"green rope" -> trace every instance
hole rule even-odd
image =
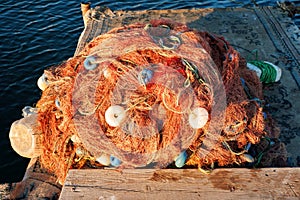
[[[265,62],[261,61],[250,61],[249,63],[254,65],[259,68],[262,72],[261,77],[260,75],[260,80],[264,83],[271,83],[275,82],[277,74],[277,73],[276,69],[271,65]]]
[[[259,152],[259,154],[257,156],[257,160],[255,164],[254,163],[254,167],[256,167],[260,164],[263,157],[265,153],[271,149],[271,138],[267,137],[263,137],[265,138],[261,138],[267,140],[268,144],[268,145],[263,151]]]
[[[235,155],[236,155],[238,156],[243,154],[248,151],[246,150],[245,149],[239,152],[234,152],[230,146],[226,141],[223,141],[222,143],[226,148],[228,150]]]
[[[182,62],[184,66],[185,64],[186,69],[192,72],[193,75],[199,82],[201,84],[205,83],[204,79],[200,76],[198,70],[197,66],[192,63],[187,61],[186,59],[182,58]],[[187,77],[188,81],[190,77]]]

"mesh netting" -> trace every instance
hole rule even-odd
[[[136,24],[114,29],[90,42],[80,54],[57,66],[45,71],[48,85],[37,105],[39,109],[39,121],[45,137],[43,154],[40,159],[44,167],[52,171],[63,181],[69,168],[95,167],[103,166],[96,160],[103,155],[110,155],[121,161],[120,168],[129,167],[168,167],[181,152],[187,152],[186,166],[195,166],[201,169],[210,168],[215,164],[222,166],[249,162],[248,150],[251,144],[257,144],[266,133],[266,127],[261,104],[257,99],[262,99],[262,87],[255,73],[246,69],[246,61],[222,38],[209,33],[192,30],[183,25],[165,20],[157,20],[147,24]]]

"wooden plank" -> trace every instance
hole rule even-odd
[[[120,172],[113,169],[96,170],[91,169],[83,170],[70,170],[60,196],[60,200],[70,199],[74,200],[79,199],[171,199],[211,199],[215,198],[228,199],[300,199],[300,168],[269,168],[257,169],[231,168],[229,169],[215,169],[210,175],[206,175],[195,169],[164,169],[160,170],[154,169],[127,169]]]
[[[28,166],[25,174],[22,181],[17,183],[13,183],[10,188],[9,195],[10,196],[6,198],[4,195],[3,199],[57,199],[61,192],[62,186],[57,182],[57,178],[51,174],[46,172],[47,170],[41,167],[38,158],[32,158]],[[0,200],[2,200],[1,195],[0,196]]]

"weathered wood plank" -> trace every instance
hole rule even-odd
[[[134,169],[130,170],[126,169],[121,172],[112,169],[96,170],[91,169],[85,170],[70,170],[63,188],[60,198],[61,200],[68,199],[76,200],[77,199],[211,199],[215,198],[230,199],[300,199],[300,168],[270,168],[258,169],[233,168],[229,169],[216,169],[209,176],[201,173],[195,169],[165,169],[161,170],[151,169]]]

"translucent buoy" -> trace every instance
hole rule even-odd
[[[120,160],[117,158],[111,155],[110,158],[110,164],[115,167],[117,167],[121,165],[121,160]]]
[[[59,99],[55,99],[55,106],[59,109],[60,109],[60,105],[61,107]]]
[[[22,116],[26,117],[33,114],[36,114],[38,110],[37,108],[34,108],[30,106],[25,106],[22,110]]]
[[[175,166],[179,168],[183,167],[185,165],[188,155],[186,151],[182,151],[184,152],[181,152],[177,158],[175,160]]]
[[[150,82],[152,78],[154,73],[153,72],[152,70],[148,69],[143,69],[140,73],[138,77],[139,81],[142,85],[145,85]]]
[[[13,149],[20,155],[24,157],[31,158],[37,157],[41,155],[42,151],[42,134],[38,131],[37,114],[31,114],[31,115],[16,121],[11,125],[11,128],[9,134],[10,142]]]
[[[84,64],[84,68],[88,70],[93,70],[97,67],[96,58],[93,56],[89,56],[85,59]]]

